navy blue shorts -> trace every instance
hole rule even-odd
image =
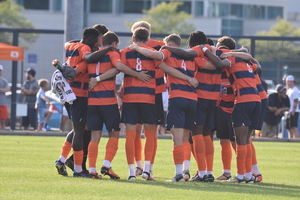
[[[244,102],[246,103],[241,103],[235,104],[233,109],[232,116],[233,127],[248,126],[249,126],[249,129],[254,129],[254,130],[258,127],[260,114],[261,108],[261,102]]]
[[[122,110],[122,121],[123,123],[134,124],[141,123],[141,122],[145,124],[156,124],[157,121],[156,116],[156,109],[155,104],[143,103],[123,103]]]
[[[230,139],[230,141],[235,141],[234,133],[232,125],[231,114],[222,110],[221,108],[217,108],[216,115],[216,129],[217,135],[216,133],[217,138],[222,139]]]
[[[258,127],[254,130],[261,130],[262,126],[265,116],[266,111],[267,111],[268,104],[268,100],[267,98],[263,100],[262,99],[261,106],[261,115],[259,117],[259,122]]]
[[[210,100],[206,99],[198,98],[196,115],[196,119],[195,121],[196,125],[200,125],[204,126],[205,129],[214,129],[215,112],[216,106],[216,100]]]
[[[156,94],[155,99],[156,113],[157,117],[156,117],[157,119],[157,123],[155,124],[160,125],[165,124],[164,110],[163,107],[162,93],[158,93],[160,94]]]
[[[69,118],[74,122],[86,122],[87,116],[87,104],[88,98],[86,97],[76,97],[76,100],[72,102],[74,103],[72,104],[65,103],[65,106],[67,110]]]
[[[102,130],[103,126],[104,123],[108,132],[116,131],[120,131],[120,125],[119,127],[120,121],[120,115],[117,104],[113,105],[88,105],[87,123],[88,129],[89,130],[93,131],[94,130]]]
[[[175,128],[183,128],[188,130],[192,130],[194,126],[195,116],[196,118],[196,113],[197,101],[192,100],[178,97],[179,98],[173,98],[169,99],[169,103],[167,117],[167,130],[169,130],[174,127]]]
[[[299,112],[295,112],[293,116],[291,113],[288,113],[286,121],[286,129],[289,129],[293,127],[298,127],[298,124]]]

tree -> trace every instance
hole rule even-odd
[[[178,7],[184,4],[182,3],[184,2],[173,2],[165,3],[167,2],[163,2],[148,10],[142,12],[146,14],[147,15],[143,18],[139,20],[148,21],[151,25],[151,32],[154,33],[161,33],[170,34],[174,33],[183,34],[189,34],[195,30],[195,28],[193,24],[186,21],[191,18],[191,15],[183,11],[178,11]],[[131,29],[132,23],[126,22],[127,26]]]
[[[1,27],[10,28],[24,28],[29,29],[34,28],[33,24],[22,15],[19,11],[23,9],[23,7],[17,4],[10,0],[5,0],[0,2],[0,23]],[[19,42],[33,43],[35,40],[37,36],[36,34],[20,34],[19,37]],[[7,44],[12,44],[12,39],[11,35],[6,32],[0,32],[0,42],[9,43]]]

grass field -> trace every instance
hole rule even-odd
[[[64,138],[60,137],[18,136],[0,136],[1,150],[0,156],[1,160],[0,171],[0,199],[94,199],[265,199],[300,199],[300,143],[266,142],[253,142],[256,147],[259,165],[261,171],[263,175],[263,182],[255,184],[228,184],[215,181],[212,183],[193,183],[189,182],[181,183],[170,183],[165,181],[174,175],[174,169],[171,151],[172,147],[172,141],[167,139],[159,139],[156,161],[154,168],[154,175],[157,181],[144,181],[140,176],[136,182],[127,181],[128,171],[125,156],[124,139],[120,139],[118,152],[112,164],[114,171],[121,176],[121,180],[111,180],[106,176],[101,180],[78,178],[71,177],[71,170],[68,170],[70,177],[63,177],[58,175],[53,163],[58,158]],[[215,177],[221,174],[220,145],[215,140],[215,152],[214,173]],[[107,138],[102,138],[99,149],[98,170],[102,164],[104,156],[104,151]],[[191,171],[196,172],[195,161],[191,162]],[[235,172],[235,159],[232,163],[233,175]]]

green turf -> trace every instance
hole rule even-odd
[[[154,168],[154,175],[157,181],[146,181],[139,177],[137,181],[133,182],[127,180],[128,172],[125,155],[124,143],[125,139],[120,139],[118,152],[112,164],[114,171],[121,176],[121,180],[111,180],[106,176],[101,180],[78,178],[71,177],[72,173],[68,169],[69,177],[63,177],[58,175],[53,162],[58,158],[64,138],[60,137],[16,136],[0,136],[1,151],[0,156],[1,160],[0,171],[0,199],[261,199],[300,199],[300,143],[266,142],[253,142],[256,147],[259,165],[261,171],[264,179],[262,183],[254,184],[228,184],[215,181],[212,183],[170,183],[165,181],[174,175],[174,170],[172,156],[172,141],[165,139],[159,139],[156,161]],[[215,143],[214,176],[221,175],[220,147],[217,140]],[[99,149],[98,170],[102,164],[104,156],[104,151],[107,138],[102,138]],[[196,172],[195,161],[191,162],[191,171]],[[232,163],[233,174],[235,172],[235,159]]]

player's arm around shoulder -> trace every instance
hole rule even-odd
[[[164,58],[163,54],[162,52],[150,49],[141,47],[135,44],[131,44],[128,48],[132,50],[134,50],[149,58],[160,60],[162,61]]]

